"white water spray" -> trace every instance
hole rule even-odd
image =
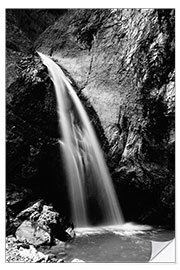
[[[73,221],[76,227],[87,227],[91,225],[89,215],[92,216],[94,210],[96,216],[99,211],[99,215],[103,217],[103,223],[107,225],[120,224],[124,223],[123,218],[118,202],[105,161],[94,131],[87,114],[82,104],[73,88],[61,69],[57,64],[48,57],[39,52],[39,54],[43,62],[47,67],[52,80],[53,81],[56,94],[60,126],[62,135],[62,143],[60,146],[62,149],[68,181],[71,203]],[[96,201],[95,207],[93,211],[93,204]],[[88,207],[90,203],[92,207]]]

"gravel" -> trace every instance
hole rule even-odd
[[[10,263],[21,262],[27,263],[32,262],[59,262],[56,258],[51,255],[53,254],[46,255],[41,252],[37,251],[37,249],[32,245],[24,244],[19,242],[16,238],[11,235],[11,236],[6,237],[6,262]]]

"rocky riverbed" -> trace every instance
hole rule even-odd
[[[75,258],[70,261],[66,261],[66,254],[64,250],[65,248],[65,242],[59,241],[57,240],[56,245],[55,243],[54,248],[59,249],[59,253],[60,253],[62,258],[59,259],[59,255],[58,257],[54,254],[50,252],[49,253],[47,248],[45,253],[40,251],[32,245],[25,244],[21,242],[15,237],[13,235],[9,235],[6,239],[6,262],[9,263],[14,263],[18,262],[27,263],[52,263],[79,262],[84,262],[84,261],[77,258]]]
[[[65,246],[67,241],[71,240],[75,237],[75,233],[73,229],[73,224],[69,222],[64,218],[60,216],[58,212],[54,209],[52,205],[47,205],[41,199],[27,208],[23,210],[19,213],[13,218],[11,215],[11,221],[15,226],[11,226],[11,230],[8,230],[9,224],[7,226],[6,249],[6,262],[64,262],[65,252]],[[55,248],[61,252],[62,258],[58,258],[50,252],[50,248]],[[42,252],[43,249],[46,252]]]
[[[17,238],[11,235],[7,237],[6,238],[6,262],[50,262],[60,262],[60,260],[58,261],[55,257],[55,256],[51,254],[47,255],[43,254],[43,253],[38,251],[33,245],[24,244],[20,242],[19,242]]]

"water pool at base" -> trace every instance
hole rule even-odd
[[[157,247],[166,246],[174,237],[174,231],[170,231],[157,228],[152,228],[148,226],[140,225],[136,225],[129,223],[120,226],[116,226],[84,228],[75,229],[76,237],[72,240],[67,242],[63,245],[62,243],[56,246],[49,248],[47,253],[52,253],[56,255],[59,259],[63,259],[65,263],[66,262],[70,262],[76,259],[81,260],[85,262],[102,262],[100,263],[109,262],[148,262],[152,257],[154,246],[157,250]]]

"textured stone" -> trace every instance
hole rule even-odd
[[[75,258],[70,262],[77,263],[79,263],[86,262],[82,260],[77,258]]]
[[[21,242],[36,246],[41,246],[39,245],[50,243],[51,239],[49,233],[47,232],[43,229],[35,225],[35,226],[29,221],[24,221],[19,227],[16,231],[15,235],[16,235],[17,240]]]
[[[24,219],[26,219],[30,217],[30,215],[32,219],[32,215],[35,213],[36,214],[37,212],[37,214],[41,212],[42,210],[42,205],[43,201],[41,200],[35,203],[31,206],[27,208],[20,212],[17,216],[17,218]]]

